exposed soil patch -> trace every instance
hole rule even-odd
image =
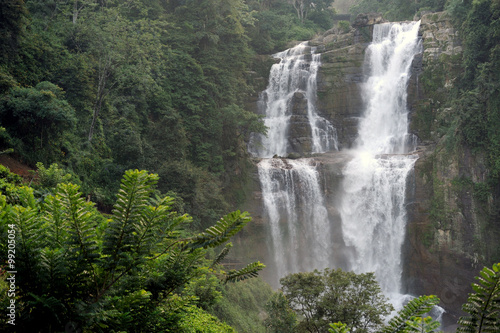
[[[33,176],[33,175],[30,171],[30,170],[34,170],[34,168],[22,163],[8,155],[0,155],[0,164],[1,164],[9,168],[11,172],[12,172],[21,176],[22,176],[25,181],[30,181]]]

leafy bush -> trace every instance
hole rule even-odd
[[[298,331],[326,331],[329,323],[341,321],[357,332],[368,332],[381,327],[384,316],[388,315],[393,307],[383,295],[373,273],[357,274],[350,272],[345,272],[340,269],[332,270],[327,268],[323,272],[318,271],[297,273],[288,275],[280,280],[283,293],[289,302],[291,308],[301,315],[302,320],[298,324]]]
[[[192,309],[197,300],[203,304],[200,292],[183,293],[188,283],[204,276],[210,281],[215,281],[210,275],[214,274],[222,281],[231,282],[252,277],[265,266],[258,262],[249,268],[229,273],[216,269],[208,270],[207,249],[223,245],[252,219],[245,213],[233,212],[223,217],[212,227],[193,236],[183,228],[191,221],[189,215],[178,215],[170,206],[174,199],[153,195],[158,176],[144,171],[130,170],[124,174],[111,215],[105,217],[96,210],[93,203],[84,200],[77,185],[60,183],[52,195],[47,195],[43,204],[36,202],[32,188],[18,187],[19,197],[17,204],[6,204],[4,195],[0,197],[0,234],[5,234],[10,225],[15,225],[17,245],[16,254],[16,269],[24,273],[16,278],[19,314],[24,320],[17,325],[23,331],[43,330],[62,330],[69,323],[77,328],[94,332],[127,331],[167,331],[182,328],[200,330],[199,325],[232,331],[227,325],[222,324],[201,310]],[[197,321],[190,321],[186,313],[192,313]],[[1,243],[0,250],[6,254],[6,243]]]

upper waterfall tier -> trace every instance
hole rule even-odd
[[[369,77],[363,88],[363,95],[366,105],[365,111],[359,125],[358,137],[355,148],[375,154],[388,153],[404,153],[414,150],[415,146],[409,137],[408,129],[407,89],[410,73],[410,69],[413,58],[420,50],[421,46],[418,42],[418,35],[419,23],[412,23],[396,24],[388,23],[375,25],[373,33],[373,43],[368,47],[366,59],[370,72]]]
[[[310,153],[322,153],[330,150],[337,149],[337,141],[335,129],[329,121],[319,115],[316,110],[317,74],[320,63],[320,54],[315,53],[315,48],[308,46],[308,42],[304,42],[292,48],[273,55],[281,61],[272,66],[267,89],[260,94],[259,108],[265,116],[265,124],[268,128],[267,136],[261,135],[255,135],[250,142],[249,151],[253,156],[268,158],[275,155],[284,156],[293,152],[301,154]]]

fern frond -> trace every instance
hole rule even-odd
[[[18,238],[19,250],[27,255],[31,255],[30,252],[36,252],[44,246],[44,231],[42,227],[42,222],[38,217],[38,210],[30,207],[14,206],[8,212],[7,221],[8,219],[9,224],[16,224],[18,231],[17,236]]]
[[[392,318],[389,322],[380,332],[383,333],[393,333],[404,332],[408,328],[406,323],[414,317],[421,316],[431,310],[433,306],[437,305],[439,302],[439,298],[433,294],[429,296],[421,296],[412,300],[401,309],[396,316]]]
[[[90,265],[100,257],[97,244],[96,224],[94,221],[96,212],[91,202],[86,202],[79,191],[79,186],[72,184],[59,184],[57,190],[56,196],[52,202],[55,206],[54,208],[60,208],[62,212],[62,218],[64,221],[67,233],[67,242],[69,246],[69,252],[71,257],[75,260],[77,265],[80,266],[80,271],[87,269],[87,265]]]
[[[130,252],[137,243],[139,237],[135,228],[140,230],[140,224],[144,222],[144,213],[148,206],[150,196],[152,192],[152,188],[158,180],[158,176],[154,174],[149,174],[145,171],[131,170],[127,170],[122,180],[120,189],[117,194],[117,199],[112,213],[113,217],[105,231],[103,253],[108,255],[108,268],[113,269],[117,266],[126,266],[130,264],[122,254],[126,252]]]
[[[232,247],[233,246],[231,242],[229,243],[227,243],[224,248],[223,248],[219,254],[213,261],[210,266],[210,268],[212,268],[218,265],[227,255]]]
[[[258,275],[258,271],[262,270],[266,266],[258,261],[247,265],[247,266],[241,269],[236,271],[236,270],[229,271],[225,276],[225,283],[230,282],[236,282],[244,280],[250,278],[259,276]]]
[[[178,213],[172,211],[170,204],[174,200],[168,196],[162,199],[156,198],[151,200],[151,204],[144,208],[143,218],[137,220],[132,223],[133,228],[133,232],[137,235],[135,247],[134,251],[139,254],[151,255],[156,252],[160,252],[171,243],[171,239],[177,238],[178,234],[177,229],[180,225],[190,220],[187,215],[178,216]]]
[[[68,273],[68,267],[66,264],[65,252],[61,249],[56,249],[44,248],[40,254],[40,269],[39,278],[44,278],[43,286],[48,289],[49,294],[56,294],[63,291],[66,286],[65,279]]]
[[[219,246],[227,241],[244,227],[251,219],[247,212],[241,213],[239,210],[234,212],[230,213],[223,217],[213,226],[208,228],[202,233],[191,239],[191,240],[188,246],[192,248],[206,248]]]
[[[479,283],[473,283],[472,286],[475,293],[469,295],[468,301],[463,305],[462,309],[470,315],[461,317],[457,323],[461,326],[456,330],[461,333],[476,332],[500,332],[500,264],[494,264],[492,268],[485,267],[476,278]]]
[[[429,333],[436,333],[440,326],[440,323],[429,316],[424,318],[422,317],[412,317],[410,320],[406,321],[407,328],[405,329],[405,333],[418,333],[422,332]]]
[[[47,230],[47,235],[48,245],[52,248],[57,248],[62,247],[68,236],[67,231],[64,225],[66,221],[63,216],[63,210],[60,199],[52,195],[50,195],[45,198],[43,208],[44,206],[44,210],[43,219],[45,222],[45,226]]]
[[[32,207],[30,203],[25,206],[18,205],[11,207],[7,210],[3,220],[11,225],[15,225],[16,232],[15,267],[16,270],[23,272],[23,278],[31,283],[23,285],[23,292],[29,292],[39,286],[39,281],[38,277],[40,252],[46,245],[45,229],[43,227],[43,222],[39,216],[38,207]],[[27,202],[33,201],[27,197]]]

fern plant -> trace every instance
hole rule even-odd
[[[251,219],[246,211],[242,213],[238,210],[228,214],[220,219],[214,226],[208,228],[203,232],[189,240],[188,246],[191,248],[212,248],[223,244],[242,229]]]
[[[217,256],[212,262],[210,266],[210,268],[213,268],[221,263],[228,254],[233,245],[231,242],[230,242],[225,245],[225,246]]]
[[[438,332],[439,326],[440,328],[440,323],[432,318],[433,317],[427,316],[429,317],[414,317],[406,322],[407,326],[405,333],[433,333]]]
[[[225,282],[236,282],[244,280],[249,278],[256,277],[258,276],[258,272],[264,268],[266,266],[258,261],[249,264],[243,268],[239,270],[232,270],[228,272],[225,276]]]
[[[181,300],[186,298],[181,292],[187,283],[197,277],[212,273],[214,266],[219,265],[232,246],[230,242],[211,263],[206,259],[207,249],[223,245],[251,220],[247,213],[233,212],[220,219],[215,225],[192,237],[187,237],[183,225],[191,221],[190,216],[178,214],[172,210],[173,198],[152,196],[158,176],[144,171],[130,170],[125,173],[112,214],[105,217],[96,210],[93,203],[85,201],[75,184],[59,184],[53,194],[47,195],[43,203],[36,201],[31,188],[19,187],[17,205],[8,202],[4,196],[0,195],[0,232],[4,232],[8,224],[15,225],[17,240],[16,262],[23,273],[17,280],[22,303],[22,330],[27,331],[62,331],[68,322],[87,331],[97,332],[120,331],[161,331],[153,326],[162,322],[168,330],[169,320],[177,320],[176,313],[182,309],[170,309],[179,292]],[[216,274],[222,282],[240,281],[257,275],[264,265],[257,261],[239,270]],[[187,305],[179,302],[181,308]]]
[[[480,272],[480,276],[477,276],[478,283],[473,283],[472,287],[475,293],[469,294],[468,302],[464,304],[462,308],[469,315],[460,318],[458,322],[460,326],[457,331],[461,333],[479,333],[500,332],[500,263],[493,265],[491,269],[486,267]]]
[[[432,295],[428,296],[421,296],[412,300],[407,304],[399,311],[397,315],[390,320],[387,325],[383,327],[380,333],[384,333],[413,332],[410,328],[409,322],[412,323],[419,322],[416,318],[421,316],[430,311],[433,307],[439,303],[439,297]],[[430,331],[423,331],[426,332],[432,332]],[[434,324],[431,326],[434,327]]]

